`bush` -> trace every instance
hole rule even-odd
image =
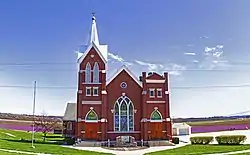
[[[71,145],[75,144],[75,143],[74,139],[70,138],[65,138],[64,141],[67,145]]]
[[[211,136],[198,136],[196,137],[190,137],[191,144],[208,144],[212,142],[214,138]]]
[[[247,139],[245,135],[223,135],[219,136],[215,137],[215,138],[218,143],[218,144],[223,145],[238,145],[242,143]]]
[[[179,138],[177,137],[173,137],[172,140],[173,143],[175,144],[179,144]]]

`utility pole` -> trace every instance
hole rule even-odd
[[[33,94],[34,92],[33,97],[33,119],[32,134],[32,146],[30,147],[35,148],[34,143],[34,138],[35,130],[34,132],[35,128],[35,110],[36,96],[36,80],[34,83],[34,87]]]

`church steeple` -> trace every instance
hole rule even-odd
[[[90,36],[89,35],[89,40],[88,44],[84,46],[80,46],[80,47],[77,52],[78,54],[78,63],[81,63],[88,53],[93,46],[95,49],[99,54],[105,63],[108,61],[108,45],[102,44],[99,43],[98,33],[97,31],[96,18],[94,13],[92,13],[92,22]]]
[[[91,28],[90,41],[89,43],[91,44],[93,41],[97,46],[101,45],[99,43],[98,33],[97,31],[96,20],[95,13],[92,13],[92,24]]]

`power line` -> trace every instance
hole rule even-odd
[[[25,62],[21,63],[13,62],[4,63],[0,63],[0,66],[24,66],[41,65],[77,65],[77,61],[73,62]],[[112,59],[112,61],[115,61],[119,63],[131,63],[140,65],[144,66],[151,65],[155,65],[170,64],[176,64],[170,61],[148,61],[134,60],[126,61],[128,60],[119,61],[115,59]],[[220,61],[224,63],[229,63],[233,65],[250,65],[250,61]],[[141,65],[140,63],[141,61]]]
[[[73,64],[77,65],[76,61],[75,63],[73,62],[29,62],[21,63],[17,63],[13,62],[15,63],[0,63],[0,66],[27,66],[42,65],[70,65],[68,64],[75,65]]]
[[[223,88],[243,88],[250,87],[250,84],[243,84],[239,85],[219,85],[203,86],[175,86],[170,88],[171,90],[178,89],[206,89]],[[61,89],[77,90],[77,87],[63,86],[37,86],[37,89],[59,89],[63,90]],[[21,85],[0,85],[0,88],[11,88],[28,89],[33,89],[33,86]]]

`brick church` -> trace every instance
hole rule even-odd
[[[68,103],[66,109],[64,117],[64,136],[72,137],[83,140],[106,141],[109,139],[111,141],[115,141],[117,137],[121,136],[126,137],[126,136],[133,137],[137,141],[168,140],[172,138],[172,125],[170,115],[170,106],[168,81],[169,83],[168,73],[164,73],[163,75],[153,72],[148,73],[142,72],[141,76],[137,78],[133,74],[126,66],[120,67],[114,75],[107,79],[106,73],[108,65],[108,46],[104,45],[99,42],[95,16],[93,16],[90,37],[90,41],[84,51],[79,51],[78,66],[78,78],[77,103]]]

